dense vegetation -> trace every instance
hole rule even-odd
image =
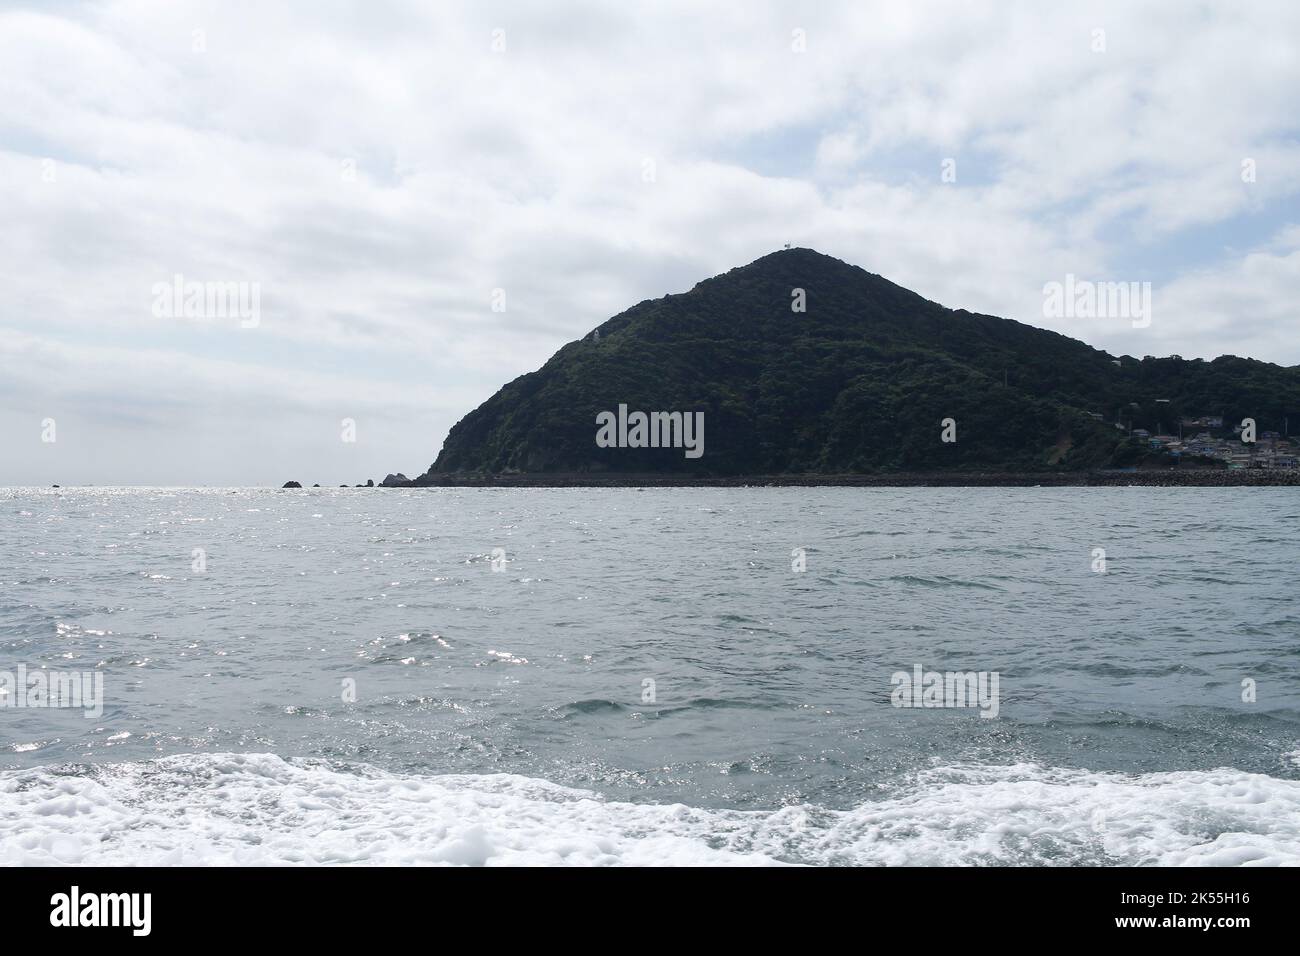
[[[1047,471],[1102,467],[1139,461],[1143,455],[1112,423],[1176,432],[1180,416],[1223,415],[1226,423],[1254,416],[1261,430],[1279,429],[1288,413],[1300,429],[1300,370],[1232,356],[1203,360],[1114,357],[1064,336],[998,317],[948,310],[878,276],[809,249],[780,251],[697,285],[691,292],[643,302],[598,326],[597,334],[563,346],[543,367],[508,384],[453,427],[431,472],[689,472],[718,475],[958,470]],[[597,415],[621,404],[642,411],[704,411],[705,454],[694,461],[675,448],[599,448],[595,441]],[[957,442],[941,442],[941,420],[955,419]],[[793,289],[806,290],[806,312],[791,311]]]

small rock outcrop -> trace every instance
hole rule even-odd
[[[286,482],[282,487],[284,489],[297,488],[301,488],[302,486],[299,482],[290,480]]]
[[[380,484],[381,487],[401,487],[411,485],[411,480],[401,473],[387,475]]]

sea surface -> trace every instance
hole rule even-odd
[[[0,489],[0,669],[103,675],[103,711],[28,705],[16,683],[0,711],[0,864],[536,863],[541,864],[1300,864],[1300,490],[1287,488],[727,489]],[[897,707],[893,676],[927,671],[998,674],[997,717],[977,707]]]

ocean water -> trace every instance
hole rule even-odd
[[[1300,608],[1297,604],[1299,490],[1282,488],[814,489],[0,489],[0,669],[101,675],[103,709],[0,706],[0,863],[227,863],[1300,864]],[[975,707],[895,707],[893,675],[915,669],[998,674],[996,718]]]

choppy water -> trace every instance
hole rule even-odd
[[[1032,489],[0,490],[0,667],[102,672],[104,711],[0,708],[0,862],[400,862],[1225,863],[1300,862],[1300,615],[1296,594],[1300,493],[1292,489]],[[998,672],[999,717],[985,720],[978,709],[902,709],[891,706],[891,675],[913,669]],[[807,572],[792,572],[792,548],[806,548]],[[1107,574],[1093,572],[1094,548],[1106,549]]]

